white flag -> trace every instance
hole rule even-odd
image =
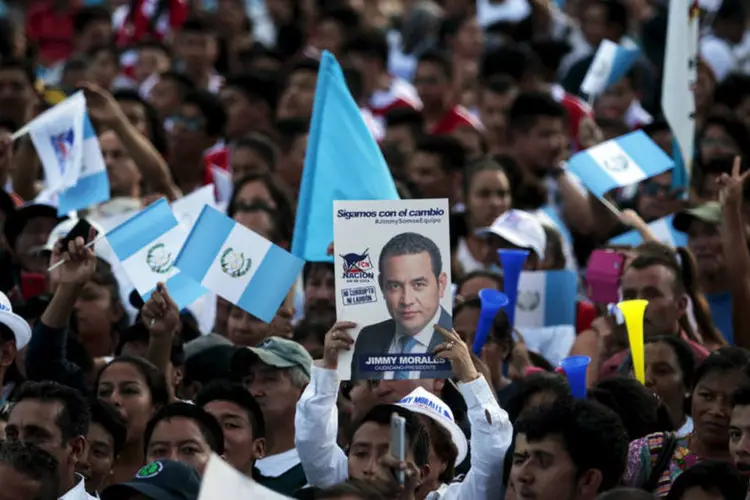
[[[699,9],[696,0],[670,0],[669,7],[662,96],[662,111],[680,148],[686,171],[689,177],[692,167],[692,160],[694,149],[695,119],[695,103],[693,91],[697,76],[697,62],[699,23]]]
[[[204,473],[198,500],[249,500],[253,499],[262,500],[291,500],[290,498],[279,494],[261,485],[250,478],[242,474],[225,462],[218,455],[212,454]]]

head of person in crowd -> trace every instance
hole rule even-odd
[[[350,479],[343,483],[315,492],[315,500],[383,500],[383,495],[378,489],[374,488],[368,483],[362,480]]]
[[[335,316],[335,272],[333,264],[320,262],[306,262],[303,268],[304,314],[306,318],[321,316],[325,317],[333,313]]]
[[[459,141],[452,137],[444,136],[426,136],[417,141],[416,147],[407,166],[407,174],[409,179],[417,189],[419,196],[427,199],[448,198],[453,204],[458,200],[461,173],[465,165],[466,153]]]
[[[524,411],[542,406],[551,404],[557,401],[567,401],[572,399],[569,385],[566,379],[555,373],[541,372],[531,374],[519,381],[517,391],[511,398],[507,407],[508,414],[511,422],[515,422]]]
[[[197,397],[195,403],[218,421],[223,431],[224,439],[224,458],[234,467],[245,474],[249,474],[253,469],[255,462],[265,456],[266,440],[265,422],[262,411],[255,399],[242,385],[219,380],[212,383],[203,388]]]
[[[497,251],[501,249],[524,249],[530,251],[524,263],[524,270],[541,270],[546,256],[547,240],[546,234],[542,225],[535,217],[521,210],[512,209],[505,212],[492,222],[490,226],[485,228],[481,231],[487,238],[489,246],[489,253],[486,258],[486,262],[491,264],[500,262]]]
[[[164,156],[167,152],[167,144],[166,131],[157,111],[152,104],[142,98],[139,92],[127,89],[121,89],[114,92],[113,96],[121,108],[128,121],[132,125],[140,132],[149,139],[158,152]]]
[[[443,267],[443,259],[437,246],[431,239],[416,233],[401,233],[390,239],[383,247],[379,256],[378,268],[379,272],[378,280],[389,314],[399,329],[409,335],[416,335],[446,312],[442,311],[441,302],[448,286],[446,274]]]
[[[545,256],[541,264],[542,269],[547,270],[562,270],[566,268],[567,261],[564,251],[564,241],[561,232],[556,228],[546,224],[542,225],[545,234],[547,243],[546,245]]]
[[[593,402],[564,400],[526,411],[513,423],[517,434],[510,478],[517,499],[555,500],[563,498],[567,500],[594,500],[598,493],[617,487],[626,467],[628,444],[627,432],[618,416],[609,409]]]
[[[252,74],[231,75],[225,82],[219,94],[222,103],[227,111],[228,117],[226,132],[227,140],[239,140],[248,134],[254,132],[267,132],[271,130],[275,121],[276,109],[276,104],[278,100],[278,82],[275,74],[257,72]]]
[[[61,73],[59,85],[59,89],[62,91],[62,95],[58,96],[53,100],[49,100],[48,104],[55,104],[63,99],[69,93],[74,92],[78,83],[89,78],[89,70],[91,66],[90,58],[83,54],[74,54],[64,62]],[[53,96],[54,89],[49,92],[45,91],[45,98],[52,93]]]
[[[172,57],[171,48],[161,42],[152,40],[144,40],[137,44],[137,59],[133,71],[133,77],[137,82],[141,84],[150,78],[153,78],[169,70],[172,64]]]
[[[149,339],[149,334],[148,330],[142,321],[138,321],[121,332],[119,336],[119,341],[117,346],[114,351],[115,356],[123,356],[147,358]],[[185,353],[181,338],[179,336],[175,336],[170,354],[169,364],[165,376],[167,384],[175,388],[181,384],[184,372]]]
[[[700,163],[707,162],[725,157],[733,157],[740,154],[743,158],[750,157],[750,132],[744,122],[732,114],[712,114],[707,118],[701,133],[698,137],[697,146],[698,156]]]
[[[279,143],[281,153],[278,164],[278,173],[292,193],[298,194],[301,183],[307,146],[309,126],[309,118],[301,117],[293,117],[279,120],[276,125],[280,136]]]
[[[714,289],[706,291],[713,292],[721,291],[716,286],[724,288],[727,277],[727,268],[724,259],[722,239],[719,231],[722,219],[722,209],[719,202],[708,202],[678,213],[673,221],[673,226],[678,230],[688,234],[688,246],[695,258],[698,273],[697,277],[705,288],[712,285]]]
[[[609,40],[616,43],[620,42],[622,37],[627,34],[629,27],[629,16],[627,4],[621,0],[594,0],[585,4],[581,13],[581,29],[587,43],[592,47],[597,47],[602,40]]]
[[[222,428],[216,418],[199,406],[184,402],[175,402],[167,405],[160,409],[148,423],[144,435],[145,454],[147,463],[166,459],[181,462],[193,467],[202,475],[212,453],[219,455],[224,454],[224,437]]]
[[[564,108],[550,96],[544,93],[536,92],[518,94],[509,111],[508,126],[510,133],[510,141],[509,148],[510,154],[522,172],[542,177],[559,164],[567,147],[567,133]]]
[[[152,462],[140,468],[130,481],[113,485],[104,490],[101,495],[101,500],[162,500],[173,499],[190,500],[197,499],[200,492],[201,478],[195,468],[178,461],[164,459]]]
[[[280,152],[275,143],[271,141],[268,137],[259,133],[250,133],[233,142],[231,146],[230,159],[233,182],[238,182],[247,175],[254,175],[265,174],[276,171],[277,162]]]
[[[395,149],[408,159],[415,150],[417,142],[424,134],[424,118],[420,112],[410,107],[396,107],[387,111],[384,116],[385,122],[385,135],[380,145],[385,149]]]
[[[673,431],[675,427],[667,407],[656,395],[633,378],[625,377],[609,377],[600,381],[588,391],[588,399],[599,403],[609,408],[619,415],[624,425],[630,441],[658,432]]]
[[[501,291],[503,288],[503,279],[500,274],[492,271],[478,270],[467,274],[457,281],[456,286],[456,292],[457,302],[459,297],[463,300],[467,300],[477,298],[480,291],[487,288]],[[454,323],[456,315],[454,311]]]
[[[141,185],[143,178],[141,173],[132,157],[127,150],[117,134],[112,130],[104,130],[98,137],[102,153],[110,182],[110,197],[115,198],[121,197],[128,198],[139,198],[141,194]]]
[[[19,351],[25,348],[31,338],[31,328],[24,318],[14,313],[13,308],[7,296],[0,291],[0,387],[7,381],[5,376],[15,369],[15,364]]]
[[[76,471],[84,477],[86,489],[92,496],[103,489],[113,472],[115,462],[125,443],[127,430],[119,413],[112,406],[97,399],[90,401],[91,420],[87,437],[87,454],[76,463]]]
[[[381,480],[379,460],[389,452],[391,437],[391,419],[394,412],[406,420],[405,430],[406,438],[406,461],[414,463],[419,470],[421,477],[429,476],[429,452],[430,442],[429,435],[416,414],[397,405],[377,405],[368,412],[355,427],[351,435],[348,459],[349,478],[362,480],[377,486]]]
[[[229,203],[227,213],[232,217],[244,207],[250,207],[254,205],[261,205],[270,209],[276,216],[278,239],[273,242],[284,248],[288,246],[292,238],[296,206],[291,192],[282,179],[271,173],[256,174],[247,175],[235,183],[234,191]]]
[[[729,75],[716,87],[713,98],[715,109],[720,112],[727,113],[733,112],[744,121],[750,127],[750,76],[735,72]]]
[[[276,116],[277,120],[294,119],[302,119],[309,120],[312,115],[312,109],[317,81],[318,70],[320,64],[318,60],[311,58],[305,58],[296,62],[287,77],[283,92],[279,98]]]
[[[202,153],[216,144],[219,139],[223,136],[227,120],[227,114],[218,98],[207,91],[197,90],[189,93],[185,96],[177,113],[169,118],[171,126],[168,137],[169,149],[169,157],[172,167],[172,173],[178,185],[185,183],[195,183],[198,187],[202,181],[204,166]]]
[[[39,98],[35,90],[35,80],[34,73],[29,64],[19,59],[12,59],[4,57],[0,63],[0,120],[5,120],[22,125],[32,118],[35,109],[39,103]]]
[[[628,262],[621,276],[620,285],[623,300],[644,299],[649,301],[644,318],[644,334],[645,338],[661,335],[679,335],[684,331],[690,339],[697,339],[687,315],[688,303],[692,303],[694,315],[704,344],[709,343],[720,345],[725,344],[713,325],[705,299],[696,291],[694,261],[691,253],[682,247],[674,250],[659,243],[644,243],[635,250],[635,257]]]
[[[0,483],[3,487],[0,491],[0,500],[56,500],[60,494],[60,474],[58,468],[58,462],[52,454],[31,443],[0,443]]]
[[[195,90],[195,83],[187,76],[177,71],[164,71],[159,74],[158,79],[150,91],[148,97],[148,101],[156,110],[161,119],[164,120],[179,113],[181,104],[184,99],[191,91]]]
[[[73,27],[74,25],[76,51],[80,53],[90,53],[92,49],[99,47],[110,42],[112,38],[112,24],[111,15],[107,8],[99,6],[87,6],[78,10],[73,17]]]
[[[737,470],[746,477],[750,476],[750,383],[745,379],[731,395],[731,415],[729,433],[729,450],[731,454],[733,462]]]
[[[161,372],[149,362],[139,357],[119,356],[109,363],[99,372],[95,387],[98,398],[114,407],[119,413],[125,423],[127,434],[124,450],[133,453],[135,449],[142,458],[144,433],[148,422],[157,411],[168,403],[168,391],[165,379]]]
[[[508,114],[514,100],[519,92],[515,83],[509,75],[496,75],[483,82],[479,92],[478,107],[490,153],[495,154],[504,153],[507,146],[509,133],[508,124]]]
[[[350,40],[346,47],[346,52],[352,65],[362,73],[365,86],[365,95],[369,97],[374,93],[381,84],[388,72],[389,48],[385,34],[375,29],[367,29],[359,32]]]
[[[616,83],[606,88],[601,95],[597,97],[595,104],[595,113],[597,118],[621,119],[628,120],[627,114],[634,102],[639,100],[641,95],[641,89],[640,74],[637,68],[632,68]]]
[[[413,83],[424,106],[423,113],[427,122],[427,128],[430,129],[438,123],[449,104],[454,98],[452,88],[453,69],[450,59],[442,52],[435,50],[429,50],[419,55]]]
[[[239,347],[255,347],[273,334],[271,324],[265,322],[236,305],[230,305],[229,318],[228,316],[226,334],[228,339],[235,345]]]
[[[439,31],[439,41],[441,46],[446,50],[451,52],[457,59],[469,61],[477,61],[482,54],[484,47],[484,33],[478,23],[476,16],[466,15],[455,15],[446,18],[441,25]]]
[[[695,174],[691,178],[691,186],[694,195],[695,205],[713,201],[719,201],[720,185],[718,181],[723,174],[731,174],[734,162],[734,157],[721,157],[708,162],[697,164],[695,170]],[[743,164],[741,167],[741,172],[747,171],[748,165]]]
[[[294,329],[293,340],[301,345],[306,349],[313,359],[322,359],[324,346],[325,336],[335,322],[335,318],[322,318],[319,316],[311,318],[302,318],[302,320],[295,324]]]
[[[465,206],[466,236],[472,236],[477,229],[489,227],[499,217],[511,208],[512,199],[510,182],[502,166],[494,160],[486,159],[469,166],[463,174],[462,183],[462,193]]]
[[[690,500],[694,499],[719,500],[742,499],[747,493],[747,482],[730,464],[723,461],[710,460],[698,463],[688,468],[676,478],[666,499],[671,500]]]
[[[7,216],[3,230],[15,261],[21,270],[33,273],[47,274],[47,268],[49,264],[49,258],[43,251],[50,234],[54,228],[62,219],[58,217],[56,209],[50,205],[33,203],[29,203],[17,209]]]
[[[732,412],[731,396],[747,376],[742,372],[750,359],[749,351],[736,347],[724,347],[711,353],[696,369],[691,402],[691,413],[694,424],[694,430],[691,441],[691,450],[703,456],[722,456],[727,454],[730,440],[730,420]]]
[[[311,42],[313,46],[319,50],[327,50],[338,57],[342,57],[342,52],[344,47],[347,42],[360,27],[360,16],[357,10],[344,5],[339,6],[334,3],[333,6],[321,9],[316,22]]]
[[[302,346],[293,341],[277,337],[269,337],[256,347],[247,347],[238,349],[232,359],[232,379],[242,384],[253,396],[261,408],[265,421],[275,423],[267,430],[276,434],[269,436],[271,442],[278,435],[293,433],[297,401],[309,382],[312,359]]]
[[[216,379],[229,379],[231,374],[231,360],[235,352],[236,348],[227,338],[216,333],[211,333],[200,337],[185,344],[184,348],[185,356],[184,371],[181,383],[176,393],[181,400],[193,400],[204,386]]]
[[[177,57],[184,66],[185,72],[198,82],[208,77],[213,71],[213,66],[218,56],[217,33],[208,19],[195,17],[185,21],[181,27],[180,32],[177,36],[174,45]]]
[[[116,47],[111,44],[106,43],[91,48],[86,52],[89,62],[86,73],[87,80],[97,85],[103,89],[112,90],[120,69],[119,53]]]
[[[90,423],[90,411],[85,400],[78,391],[54,382],[26,382],[16,396],[5,431],[6,441],[10,443],[20,443],[36,445],[54,456],[58,464],[60,482],[58,495],[62,496],[75,487],[79,487],[83,490],[83,480],[78,478],[75,471],[76,464],[85,456],[87,446],[86,439]]]
[[[667,335],[653,337],[647,340],[644,347],[645,373],[645,387],[649,389],[667,405],[676,430],[686,425],[692,430],[692,420],[689,416],[690,408],[690,397],[692,393],[693,381],[696,364],[694,356],[688,344],[682,338]]]

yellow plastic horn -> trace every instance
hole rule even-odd
[[[624,317],[627,329],[629,342],[636,379],[643,384],[645,384],[644,336],[643,326],[645,310],[648,304],[648,300],[627,300],[617,304]]]

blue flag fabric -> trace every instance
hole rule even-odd
[[[399,198],[391,173],[375,140],[365,124],[358,106],[350,94],[340,66],[332,54],[324,50],[319,70],[312,117],[292,244],[292,254],[307,261],[333,262],[333,258],[326,255],[327,248],[333,240],[333,200],[395,200]]]

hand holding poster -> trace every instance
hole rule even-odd
[[[352,321],[358,325],[350,333],[355,341],[353,350],[342,351],[339,357],[338,372],[342,380],[359,379],[401,379],[446,378],[452,373],[449,362],[434,357],[431,352],[445,340],[433,327],[437,324],[450,330],[452,326],[449,226],[449,206],[447,200],[334,201],[334,233],[337,316],[340,321]]]

